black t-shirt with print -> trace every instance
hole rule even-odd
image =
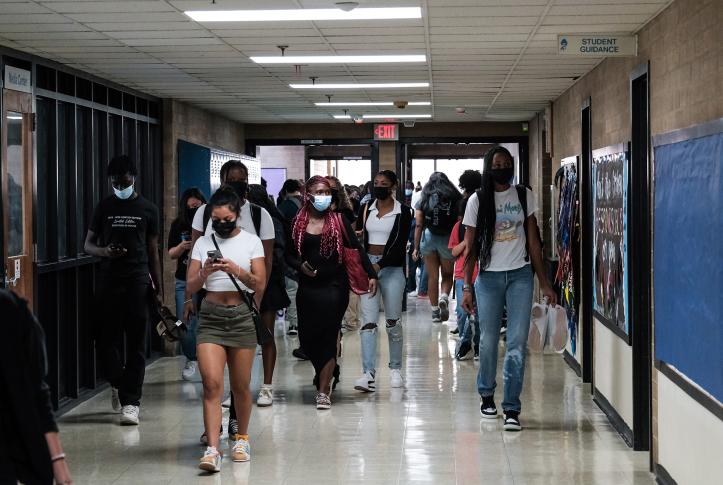
[[[123,200],[113,195],[102,200],[96,208],[92,218],[90,228],[97,236],[97,244],[102,247],[113,243],[122,245],[128,252],[119,258],[103,258],[99,268],[109,276],[119,278],[132,278],[145,276],[149,275],[149,257],[147,249],[147,238],[159,235],[159,213],[157,207],[151,202],[139,195],[132,199]]]
[[[178,246],[182,241],[182,235],[186,234],[187,240],[191,240],[191,236],[192,230],[190,225],[185,225],[179,220],[177,219],[172,222],[169,234],[167,246],[168,249]],[[189,261],[190,251],[184,251],[177,260],[177,266],[175,274],[175,279],[186,281],[187,267]]]

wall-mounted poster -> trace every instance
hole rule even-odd
[[[592,175],[593,233],[593,309],[597,317],[617,334],[629,342],[628,303],[628,247],[627,229],[629,152],[627,145],[621,144],[593,151]]]

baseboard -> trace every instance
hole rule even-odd
[[[606,415],[613,428],[618,432],[628,446],[629,447],[633,447],[633,432],[627,424],[615,409],[596,387],[594,388],[593,395],[593,400]]]
[[[655,464],[655,468],[656,482],[660,485],[677,485],[677,483],[670,475],[664,467],[660,464]]]
[[[579,377],[581,377],[581,366],[579,362],[566,350],[564,350],[563,355],[564,360],[571,368],[577,375]]]

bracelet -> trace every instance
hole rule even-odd
[[[65,453],[61,453],[50,458],[52,463],[62,460],[63,460],[66,458],[66,454]]]
[[[184,305],[188,303],[193,301],[192,297],[191,299],[189,299],[183,302]]]

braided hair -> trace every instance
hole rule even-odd
[[[330,258],[335,250],[337,251],[339,264],[342,262],[343,247],[343,240],[341,224],[341,216],[329,209],[323,213],[324,219],[320,245],[320,254],[325,258]],[[328,178],[316,175],[310,178],[306,183],[303,204],[293,222],[292,237],[297,253],[301,256],[303,242],[308,224],[310,215],[311,197],[310,191],[316,184],[322,184],[329,188],[331,188]]]

